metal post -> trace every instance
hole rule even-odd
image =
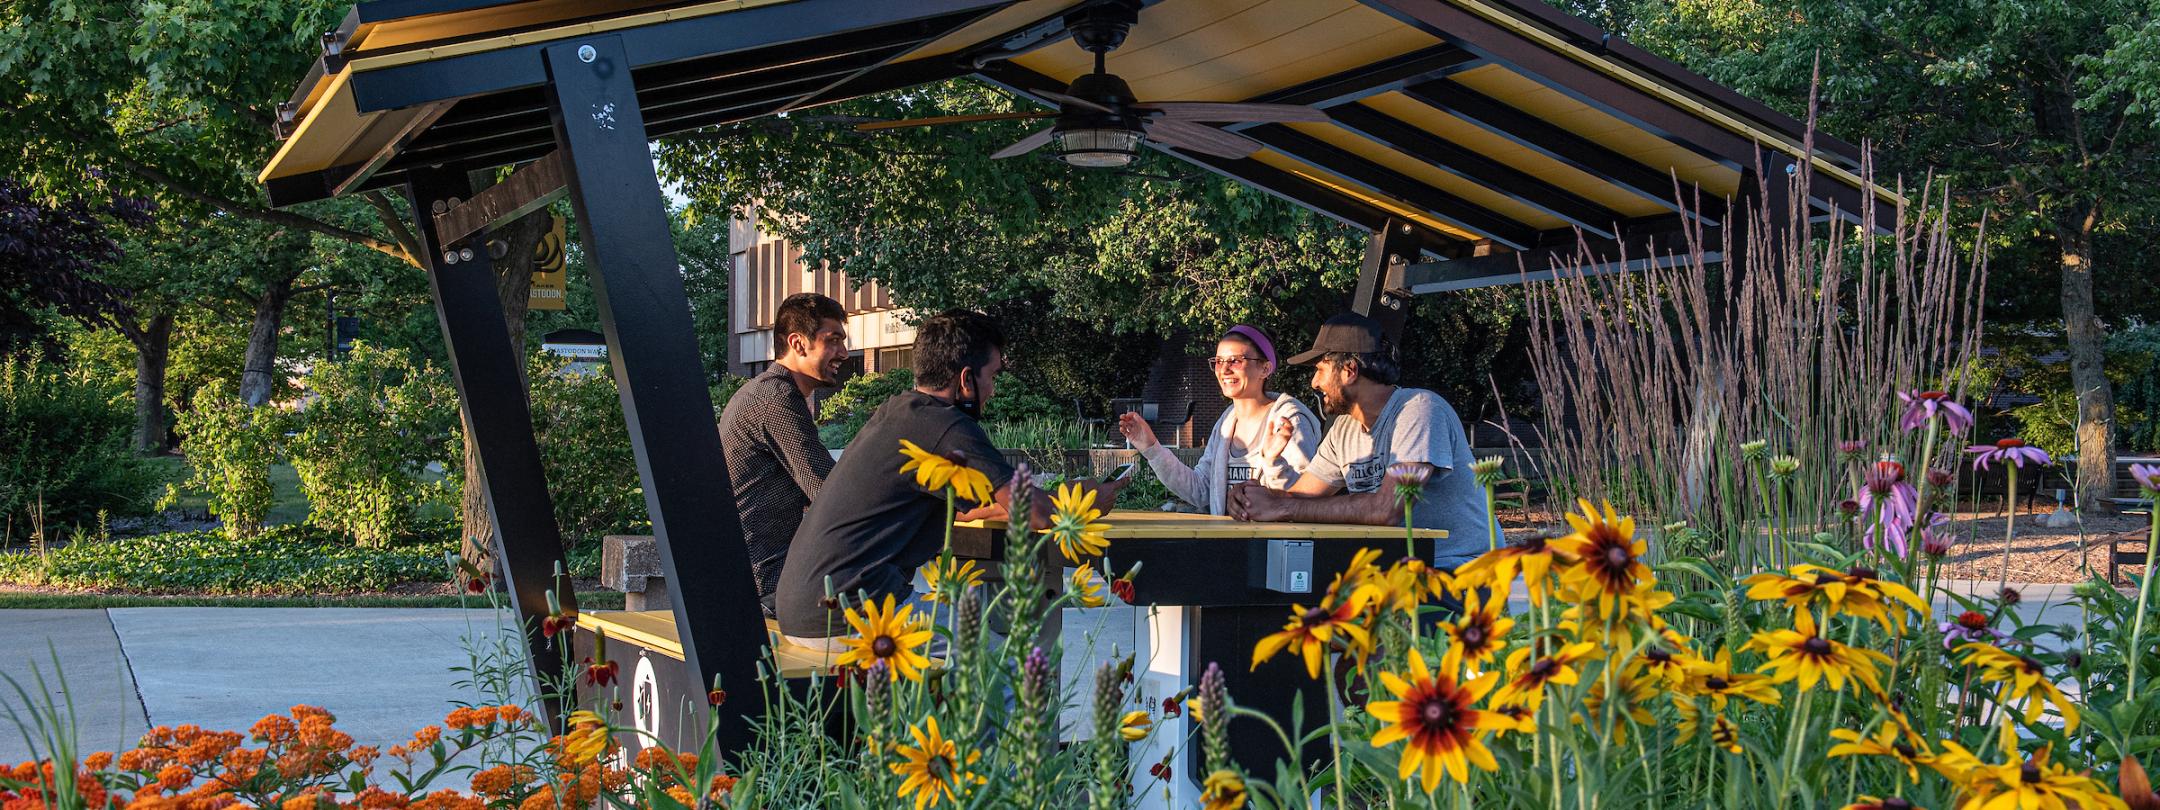
[[[677,588],[674,603],[677,633],[693,683],[710,684],[716,675],[729,696],[722,713],[719,742],[722,750],[738,750],[752,742],[751,720],[763,713],[763,690],[756,684],[757,663],[767,638],[724,462],[714,413],[665,208],[621,37],[612,35],[572,39],[545,49],[550,107],[558,143],[566,158],[567,180],[592,273],[595,295],[666,579]]]
[[[1353,311],[1372,317],[1380,323],[1389,342],[1399,347],[1407,318],[1408,296],[1404,289],[1404,277],[1408,265],[1419,257],[1422,239],[1417,226],[1409,222],[1392,218],[1372,234],[1351,304]]]
[[[414,230],[426,262],[438,318],[447,346],[451,368],[475,448],[487,506],[495,529],[494,548],[527,641],[539,695],[545,695],[562,676],[562,655],[540,634],[540,621],[549,614],[545,592],[554,588],[565,611],[577,610],[574,591],[553,575],[564,562],[562,541],[542,471],[521,370],[524,351],[511,344],[489,256],[484,249],[473,249],[468,258],[462,250],[436,243],[432,217],[434,206],[471,195],[470,181],[463,171],[415,172],[408,188],[418,226]],[[543,707],[551,724],[560,716],[559,707],[548,701]]]

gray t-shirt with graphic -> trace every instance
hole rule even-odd
[[[1356,494],[1380,489],[1388,467],[1397,462],[1423,462],[1436,468],[1411,514],[1414,527],[1448,530],[1449,537],[1437,542],[1434,565],[1449,570],[1488,550],[1489,541],[1484,495],[1469,468],[1472,452],[1456,411],[1433,391],[1403,387],[1394,391],[1369,432],[1357,419],[1347,415],[1336,417],[1303,474]]]

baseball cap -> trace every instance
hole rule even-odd
[[[1310,364],[1329,353],[1370,353],[1380,351],[1383,344],[1382,329],[1378,322],[1366,316],[1352,312],[1344,312],[1329,318],[1320,327],[1310,350],[1292,357],[1287,362],[1293,365]]]

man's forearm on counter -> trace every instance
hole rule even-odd
[[[1320,496],[1294,495],[1287,501],[1292,521],[1299,522],[1376,525],[1400,525],[1403,515],[1392,493],[1383,490],[1369,493],[1346,493]]]

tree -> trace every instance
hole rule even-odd
[[[1938,173],[1961,195],[1959,217],[1985,221],[1998,250],[1991,264],[1991,319],[2061,334],[2077,404],[2078,494],[2084,509],[2111,510],[2114,450],[2113,395],[2104,364],[2107,322],[2153,313],[2154,295],[2096,296],[2096,290],[2150,290],[2160,283],[2160,266],[2145,234],[2160,215],[2160,119],[2153,104],[2160,99],[2160,21],[2146,0],[1986,0],[1943,6],[1876,0],[1645,0],[1627,7],[1633,38],[1745,93],[1795,111],[1804,110],[1811,77],[1820,59],[1823,126],[1827,131],[1872,140],[1890,173]],[[2034,294],[2053,288],[2052,303]]]
[[[48,356],[57,354],[57,345],[46,332],[45,312],[96,323],[126,309],[126,293],[106,281],[103,271],[122,254],[99,210],[77,197],[53,204],[36,198],[27,187],[11,179],[0,178],[0,356],[35,349]]]

